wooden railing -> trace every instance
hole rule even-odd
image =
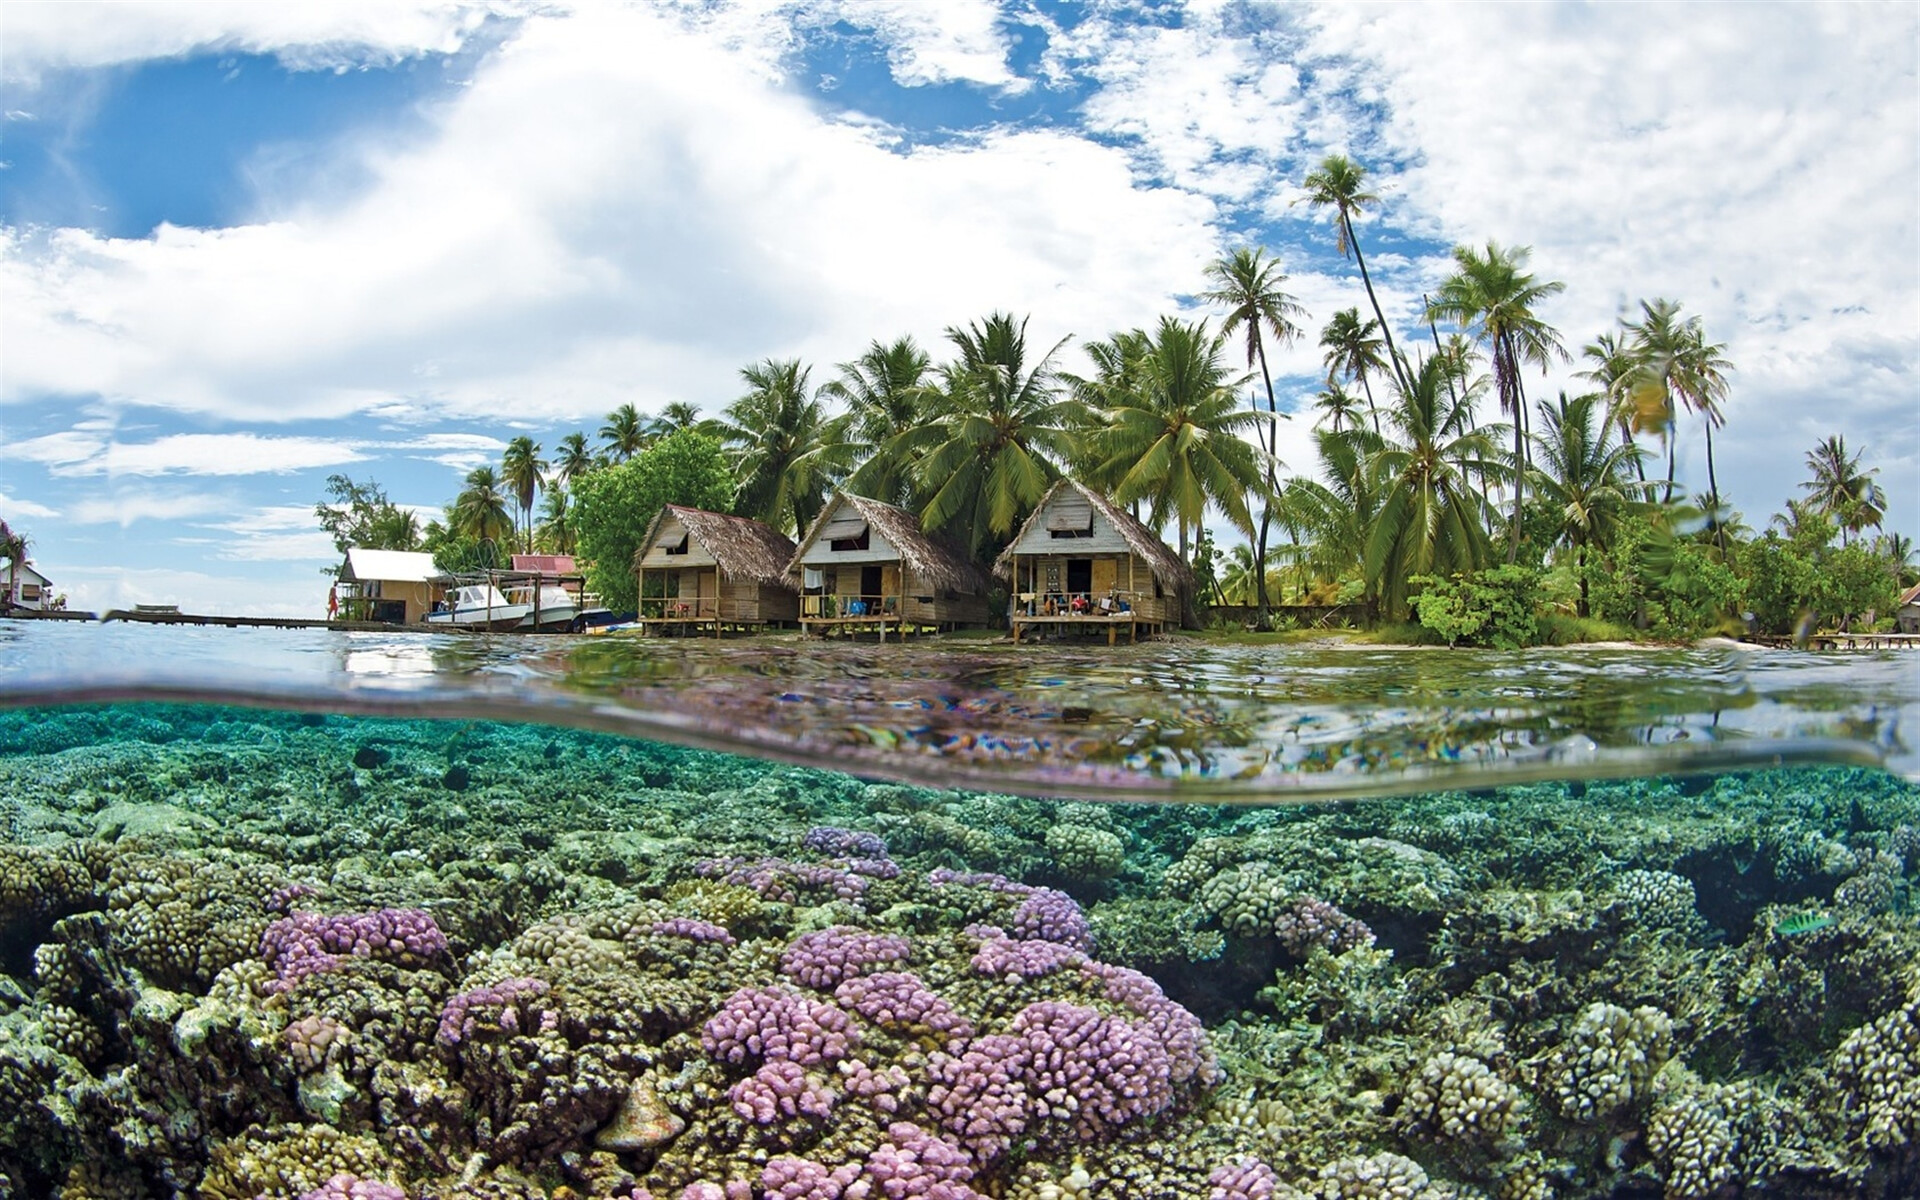
[[[895,595],[861,594],[818,594],[802,596],[801,601],[801,617],[815,619],[896,616],[902,611],[902,597]]]
[[[1135,613],[1160,619],[1162,599],[1146,594],[1115,590],[1101,593],[1088,592],[1016,593],[1010,599],[1009,617],[1104,617]]]
[[[718,596],[676,598],[670,597],[654,597],[642,598],[639,602],[639,617],[646,619],[661,619],[710,620],[719,617],[721,600]]]

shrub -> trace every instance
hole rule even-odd
[[[586,573],[589,585],[611,609],[623,610],[637,607],[637,583],[633,560],[647,526],[667,503],[724,511],[732,501],[733,483],[718,442],[692,430],[679,430],[627,462],[589,472],[573,482],[574,518],[579,554],[590,561]]]
[[[1463,643],[1502,649],[1516,649],[1537,643],[1540,576],[1535,568],[1517,565],[1504,565],[1443,579],[1435,576],[1417,576],[1409,581],[1422,589],[1410,602],[1421,625],[1453,645]]]

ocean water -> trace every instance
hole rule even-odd
[[[1920,706],[1913,658],[1587,649],[1515,655],[1163,645],[1116,648],[591,641],[0,624],[0,1197],[496,1197],[778,1200],[1393,1197],[1913,1196],[1920,1193],[1920,789],[1910,737]]]

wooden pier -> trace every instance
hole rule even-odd
[[[120,621],[145,624],[294,629],[326,629],[344,632],[429,632],[431,628],[422,626],[402,626],[384,622],[239,616],[199,614],[136,607],[132,610],[111,610],[101,618],[102,623]]]
[[[895,640],[904,640],[909,632],[918,632],[924,627],[918,622],[910,623],[897,613],[884,612],[873,614],[835,616],[803,615],[799,621],[804,633],[826,636],[844,632],[856,636],[862,633],[875,632],[882,643],[887,640],[889,628],[893,630]]]
[[[1810,634],[1800,638],[1789,635],[1756,634],[1743,637],[1741,642],[1773,648],[1798,648],[1819,651],[1873,651],[1895,649],[1920,649],[1920,634],[1886,633],[1831,632]]]
[[[97,619],[96,614],[89,611],[59,609],[51,610],[35,609],[18,606],[0,609],[0,617],[12,619],[57,621],[80,621],[89,622]]]

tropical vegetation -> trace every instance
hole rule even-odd
[[[1671,298],[1642,299],[1611,327],[1570,341],[1545,313],[1567,286],[1532,269],[1530,248],[1489,241],[1453,248],[1447,273],[1416,306],[1379,290],[1359,237],[1380,200],[1363,165],[1333,154],[1303,179],[1301,201],[1331,222],[1333,249],[1359,273],[1353,299],[1317,328],[1318,392],[1288,399],[1275,383],[1275,355],[1315,333],[1280,258],[1266,247],[1235,247],[1195,270],[1194,310],[1082,340],[1084,375],[1063,368],[1060,342],[1031,341],[1028,317],[1000,310],[946,329],[942,346],[881,338],[838,365],[769,357],[740,369],[738,394],[711,414],[682,399],[649,413],[623,402],[596,429],[556,436],[550,458],[533,436],[515,436],[497,464],[474,466],[454,500],[424,529],[374,485],[334,475],[316,515],[338,544],[430,549],[445,569],[501,564],[514,547],[581,555],[595,587],[615,606],[631,595],[630,544],[663,502],[722,509],[801,536],[837,487],[903,507],[985,563],[995,557],[1057,479],[1069,476],[1106,493],[1171,541],[1202,583],[1201,601],[1230,606],[1256,630],[1286,623],[1303,605],[1453,643],[1502,643],[1586,633],[1680,638],[1720,630],[1787,634],[1821,625],[1884,624],[1915,573],[1913,543],[1884,529],[1889,501],[1875,473],[1838,433],[1812,447],[1801,492],[1756,533],[1719,488],[1714,438],[1727,421],[1736,368],[1696,315]],[[1308,431],[1308,461],[1282,462],[1280,432],[1297,406]],[[1698,420],[1706,479],[1682,481],[1677,444]],[[1571,361],[1578,346],[1578,394],[1530,395],[1555,365]]]

